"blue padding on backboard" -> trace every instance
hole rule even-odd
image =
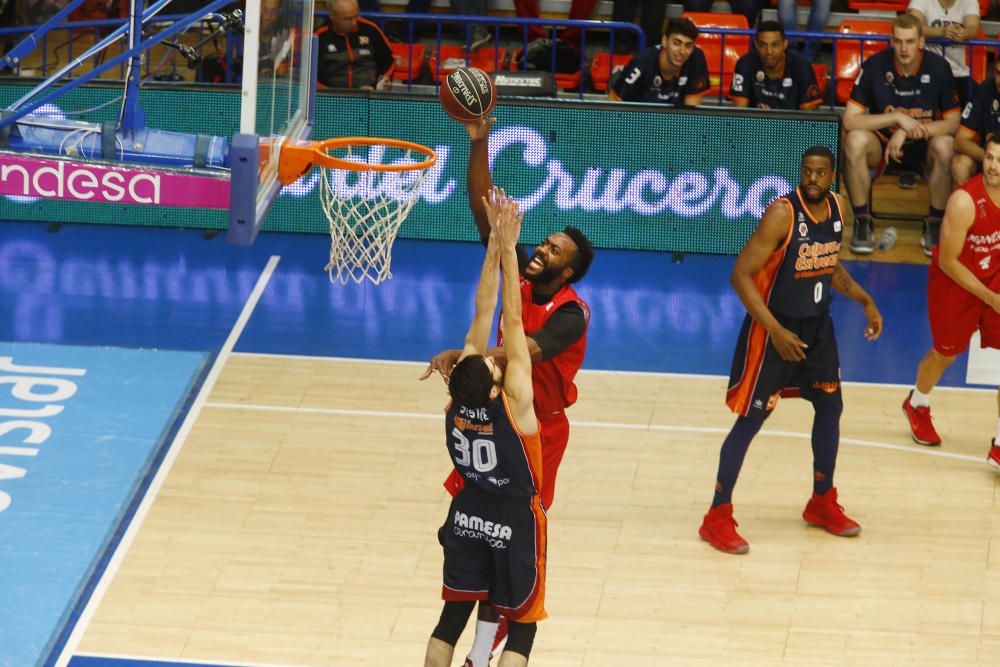
[[[26,667],[41,664],[68,618],[129,507],[204,362],[203,353],[0,343],[0,536],[0,592],[0,665]]]

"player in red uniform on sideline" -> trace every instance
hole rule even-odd
[[[454,467],[467,482],[454,498],[438,537],[444,551],[442,598],[446,601],[427,647],[424,667],[447,667],[476,600],[485,601],[510,619],[509,639],[499,661],[500,667],[516,667],[527,665],[538,621],[548,617],[544,608],[545,586],[546,517],[538,495],[542,473],[540,427],[534,409],[530,356],[520,317],[520,290],[517,273],[516,246],[522,219],[516,203],[501,190],[494,190],[489,203],[484,203],[491,231],[475,297],[475,311],[459,361],[451,372],[448,388],[451,399],[445,411],[445,439]],[[507,315],[501,324],[507,340],[505,369],[486,354],[489,334],[496,307],[498,272],[502,268],[501,300]]]
[[[521,302],[522,318],[531,356],[535,411],[541,423],[543,470],[541,496],[542,506],[548,509],[552,506],[557,472],[569,439],[569,423],[564,410],[576,402],[577,389],[573,381],[585,355],[587,329],[590,317],[589,308],[571,286],[585,276],[594,257],[594,251],[587,237],[574,226],[546,237],[529,258],[521,246],[517,247],[518,265],[521,275]],[[484,196],[494,188],[488,158],[488,137],[494,118],[465,125],[472,144],[467,170],[469,204],[482,241],[486,243],[489,236],[489,223],[482,202]],[[486,605],[481,605],[474,646],[466,664],[475,667],[487,664],[491,647],[495,649],[503,639],[503,628],[497,628],[499,620]],[[461,350],[446,350],[433,358],[421,379],[426,379],[436,370],[447,382]],[[453,496],[462,488],[463,479],[453,470],[444,484]],[[486,352],[502,366],[506,358],[501,332],[500,344]]]
[[[756,230],[742,249],[732,271],[732,285],[748,312],[736,345],[726,403],[738,417],[721,448],[714,497],[698,534],[721,552],[745,554],[750,546],[736,531],[731,497],[749,445],[782,395],[799,395],[812,403],[815,413],[812,431],[813,471],[813,493],[802,515],[805,521],[838,536],[855,536],[862,528],[843,513],[833,481],[838,451],[842,403],[838,347],[829,308],[832,287],[862,305],[867,322],[864,337],[873,341],[881,335],[883,319],[872,297],[854,281],[839,261],[843,231],[845,203],[842,196],[828,191],[835,175],[835,158],[828,148],[816,145],[802,154],[800,187],[769,205]]]
[[[942,442],[931,420],[929,395],[944,371],[968,347],[972,334],[979,329],[982,347],[1000,348],[1000,137],[991,134],[986,140],[981,174],[970,178],[949,197],[941,230],[940,244],[934,250],[928,281],[928,309],[933,345],[919,364],[915,386],[903,404],[914,441],[919,444],[935,446]],[[1000,468],[1000,422],[998,418],[998,425],[987,459],[991,465]],[[998,392],[998,414],[1000,414],[1000,392]]]

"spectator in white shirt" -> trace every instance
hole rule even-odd
[[[911,0],[907,11],[922,21],[925,25],[923,33],[926,38],[945,38],[959,43],[945,48],[942,54],[942,45],[928,44],[927,49],[940,55],[944,55],[952,70],[961,105],[965,105],[969,98],[971,86],[967,47],[960,43],[966,40],[977,38],[981,23],[980,11],[978,0]]]

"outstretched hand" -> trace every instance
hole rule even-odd
[[[492,236],[494,234],[504,247],[512,247],[516,245],[519,237],[523,213],[519,211],[519,204],[501,188],[494,187],[487,197],[482,197],[483,205],[486,211]]]
[[[476,121],[463,124],[471,141],[480,141],[488,138],[489,132],[492,126],[495,121],[495,117],[483,118]]]
[[[419,379],[423,382],[435,372],[439,373],[446,384],[449,382],[451,372],[458,360],[461,354],[461,350],[446,350],[434,356],[430,361],[428,366]]]

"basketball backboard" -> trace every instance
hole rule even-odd
[[[277,177],[278,159],[285,141],[306,139],[312,130],[315,103],[316,70],[313,32],[314,0],[246,0],[240,131],[233,139],[231,197],[228,238],[232,244],[251,245],[281,187]]]

